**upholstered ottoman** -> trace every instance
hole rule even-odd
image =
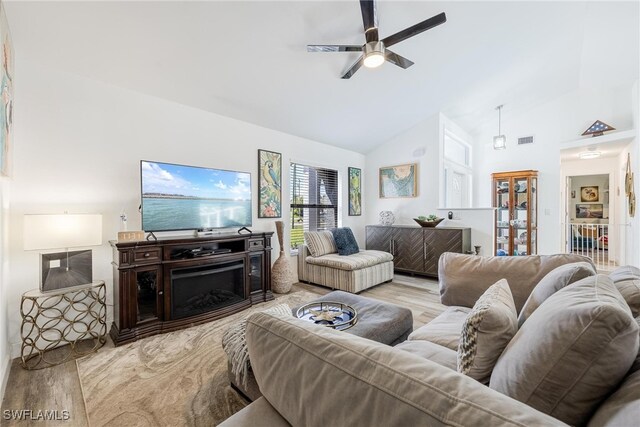
[[[411,310],[403,307],[342,291],[334,291],[310,302],[327,301],[345,303],[355,308],[358,314],[357,324],[343,332],[370,339],[387,345],[394,346],[406,340],[413,330],[413,319]],[[228,367],[228,376],[232,386],[251,401],[255,400],[261,396],[258,386],[251,370],[249,370],[246,387],[242,385],[241,381],[232,374],[230,365]],[[294,316],[299,307],[295,307],[291,310]]]

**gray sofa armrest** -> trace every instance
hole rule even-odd
[[[249,405],[218,425],[220,427],[253,427],[257,426],[266,427],[290,427],[290,425],[269,403],[264,397],[260,397]]]
[[[557,420],[491,389],[469,377],[416,355],[366,339],[312,324],[296,318],[283,319],[264,313],[256,313],[248,319],[246,337],[253,370],[263,395],[288,423],[297,426],[356,425],[377,425],[394,426],[417,425],[440,426],[448,425],[519,426],[564,425]]]
[[[582,255],[569,254],[487,257],[446,252],[440,256],[438,269],[441,303],[450,306],[472,307],[485,290],[500,279],[506,279],[510,287],[518,313],[519,313],[533,289],[544,276],[552,270],[562,265],[577,262],[588,262],[596,268],[591,259]]]

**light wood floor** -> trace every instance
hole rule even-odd
[[[0,413],[0,426],[88,426],[82,390],[75,360],[61,365],[41,370],[27,371],[21,368],[18,358],[12,364],[7,386]],[[437,282],[429,279],[400,275],[396,275],[392,283],[383,284],[364,291],[360,295],[406,307],[412,310],[414,321],[414,329],[428,322],[439,314],[445,308],[439,302],[439,296]],[[60,415],[63,410],[69,411],[69,421],[50,421],[36,420],[8,421],[4,419],[5,410],[23,410],[31,410],[35,418],[37,411],[57,410]],[[332,290],[313,285],[299,283],[294,285],[294,289],[301,289],[323,295]],[[113,345],[110,341],[107,345]]]

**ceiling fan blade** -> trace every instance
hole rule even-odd
[[[405,69],[415,64],[411,61],[389,50],[385,50],[385,59],[389,62],[402,68]]]
[[[377,30],[378,24],[375,0],[360,0],[360,5],[362,14],[364,31],[367,43],[373,41],[379,41],[378,28]]]
[[[344,79],[348,79],[353,76],[358,69],[363,65],[364,60],[364,56],[361,56],[349,69],[341,78]]]
[[[387,48],[406,39],[446,22],[446,16],[444,12],[430,18],[383,39],[382,41]]]
[[[310,52],[351,52],[362,51],[364,47],[357,45],[307,45],[307,51]]]

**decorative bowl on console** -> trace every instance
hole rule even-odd
[[[428,220],[424,219],[414,218],[414,222],[415,220],[420,226],[425,227],[435,227],[441,222],[445,219],[443,218],[437,218],[432,220]]]

